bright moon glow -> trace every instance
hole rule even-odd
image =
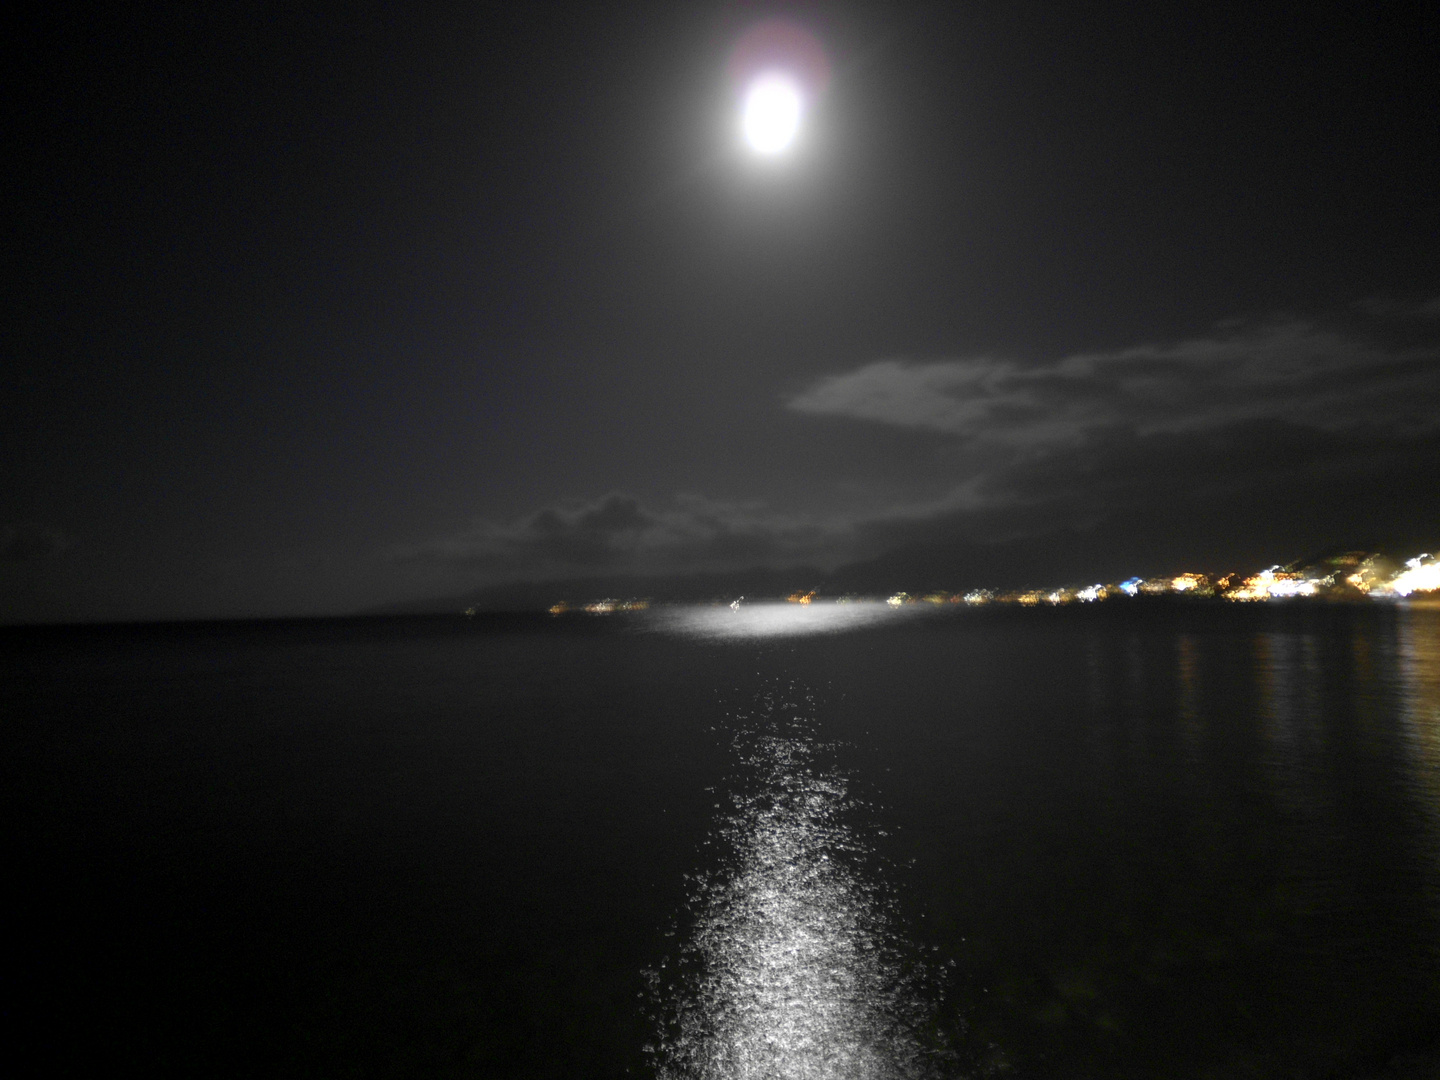
[[[755,152],[770,155],[783,151],[794,141],[799,129],[803,108],[802,96],[796,83],[783,75],[771,74],[759,76],[751,85],[744,98],[741,127],[745,140]]]

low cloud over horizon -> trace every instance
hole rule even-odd
[[[646,506],[635,495],[613,491],[593,502],[574,501],[546,507],[512,522],[477,521],[470,529],[455,535],[395,549],[391,558],[404,563],[450,564],[508,578],[527,575],[550,576],[578,572],[662,572],[730,569],[754,565],[786,565],[815,560],[834,563],[837,552],[846,550],[844,529],[801,516],[776,514],[756,504],[721,503],[692,495],[677,495],[666,507]]]
[[[1297,558],[1306,547],[1440,535],[1440,351],[1426,341],[1389,342],[1295,318],[1253,323],[1229,322],[1205,337],[1070,355],[1040,364],[977,356],[927,361],[883,360],[817,380],[785,402],[791,415],[862,422],[939,437],[947,478],[930,497],[861,512],[847,505],[780,513],[758,502],[741,505],[681,495],[662,507],[618,491],[592,501],[546,507],[511,523],[480,521],[467,531],[393,552],[395,559],[467,570],[493,581],[597,572],[665,573],[808,565],[824,568],[910,549],[943,560],[942,548],[1021,543],[1043,560],[1046,535],[1066,547],[1065,561],[1102,573],[1123,559],[1138,569],[1182,562]]]

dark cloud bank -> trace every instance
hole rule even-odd
[[[817,380],[784,402],[791,415],[816,423],[865,423],[940,437],[953,462],[953,483],[929,501],[865,515],[781,514],[758,505],[721,504],[690,495],[658,507],[619,493],[589,503],[546,508],[516,523],[479,522],[471,531],[399,551],[396,559],[462,567],[506,588],[479,596],[519,598],[516,581],[568,581],[573,589],[689,594],[807,586],[859,591],[1036,584],[1194,569],[1225,570],[1299,558],[1330,547],[1420,549],[1440,542],[1440,355],[1425,327],[1430,306],[1391,307],[1388,326],[1344,330],[1296,319],[1227,324],[1197,339],[1072,355],[1039,364],[987,357],[879,361]]]
[[[401,561],[436,562],[470,566],[483,573],[557,575],[569,572],[655,571],[716,571],[757,564],[784,565],[811,558],[844,540],[821,523],[769,513],[758,507],[719,503],[692,496],[679,496],[666,508],[645,507],[632,495],[613,492],[594,503],[578,503],[546,508],[517,522],[502,524],[479,522],[470,532],[399,550],[394,556]]]

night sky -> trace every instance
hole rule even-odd
[[[1005,570],[1042,584],[1136,573],[1259,568],[1339,545],[1435,548],[1440,538],[1440,9],[1432,3],[1321,5],[1188,3],[694,4],[196,4],[42,8],[8,31],[3,360],[0,364],[0,620],[11,622],[343,613],[519,580],[795,566],[828,570],[864,559],[965,587],[984,584],[981,551],[1018,553]],[[779,16],[815,36],[830,70],[788,152],[761,158],[740,141],[734,46],[758,21]]]

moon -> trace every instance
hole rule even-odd
[[[757,153],[768,156],[780,154],[792,145],[798,135],[804,111],[804,97],[797,81],[782,72],[768,72],[758,76],[749,84],[742,101],[741,130],[746,143]]]

